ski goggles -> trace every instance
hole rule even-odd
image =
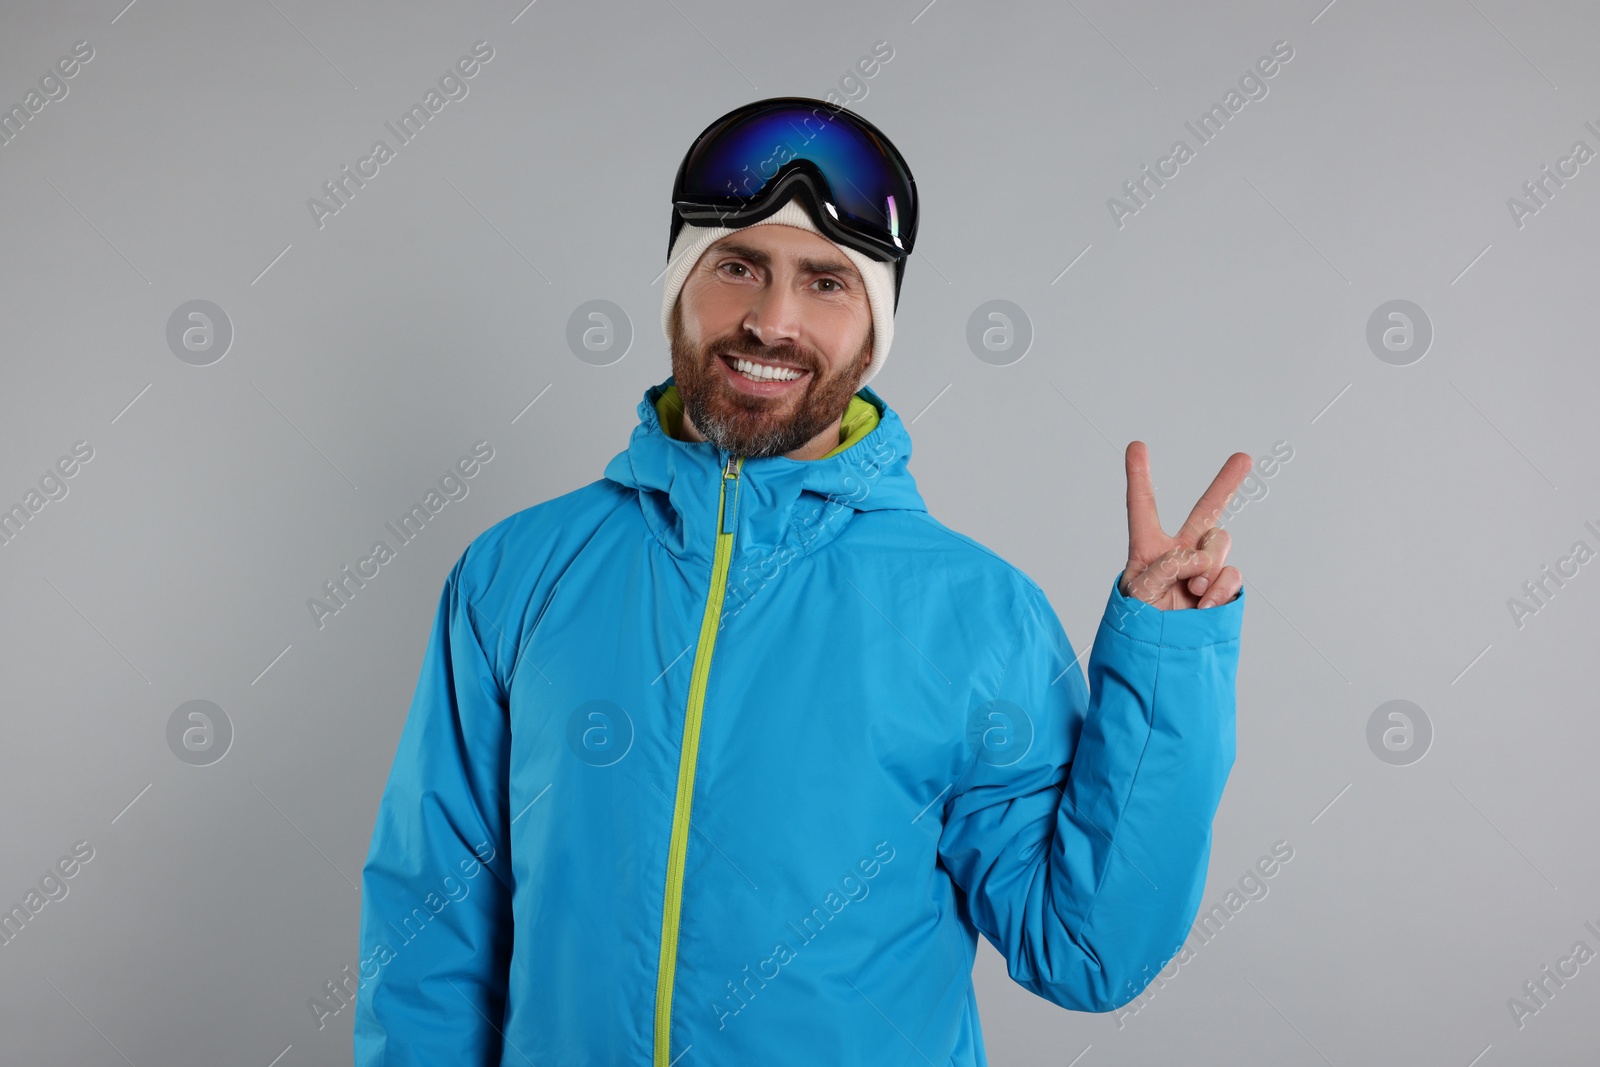
[[[880,130],[858,115],[824,101],[799,97],[776,97],[745,105],[716,120],[699,135],[682,161],[673,186],[674,223],[668,249],[684,222],[737,229],[773,214],[792,196],[809,199],[813,218],[826,237],[881,262],[896,261],[898,275],[913,247],[919,215],[915,184],[904,158]]]

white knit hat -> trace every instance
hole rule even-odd
[[[854,265],[864,280],[874,325],[874,346],[871,361],[857,388],[866,385],[876,374],[885,360],[892,341],[895,290],[894,263],[874,260],[859,252],[831,241]],[[705,251],[717,241],[735,232],[735,228],[697,226],[685,223],[681,228],[672,248],[664,281],[661,321],[662,333],[671,341],[671,314],[683,284]],[[790,199],[776,213],[749,225],[784,224],[813,232],[827,240],[798,201]]]

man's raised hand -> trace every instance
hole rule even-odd
[[[1210,607],[1233,600],[1242,586],[1242,577],[1237,568],[1223,565],[1232,542],[1229,533],[1214,524],[1253,464],[1248,453],[1236,452],[1226,461],[1175,536],[1166,535],[1160,525],[1149,470],[1148,452],[1144,443],[1136,440],[1129,443],[1125,454],[1129,535],[1128,561],[1118,585],[1124,595],[1137,598],[1163,610]]]

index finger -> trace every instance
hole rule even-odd
[[[1154,550],[1164,539],[1157,511],[1153,487],[1149,474],[1148,449],[1142,441],[1135,440],[1129,443],[1125,452],[1126,496],[1129,530],[1129,559],[1153,558]]]
[[[1205,531],[1215,525],[1223,510],[1252,466],[1254,461],[1248,453],[1236,452],[1227,459],[1174,538],[1190,547],[1194,547]]]

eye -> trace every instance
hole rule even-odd
[[[745,264],[735,261],[729,261],[729,262],[722,264],[722,269],[730,268],[737,268],[741,270],[748,270]],[[745,275],[736,275],[739,277],[743,277]]]
[[[831,278],[822,278],[817,280],[820,283],[826,283],[835,286],[835,289],[823,290],[826,292],[838,292],[843,291],[844,287],[837,279]]]

